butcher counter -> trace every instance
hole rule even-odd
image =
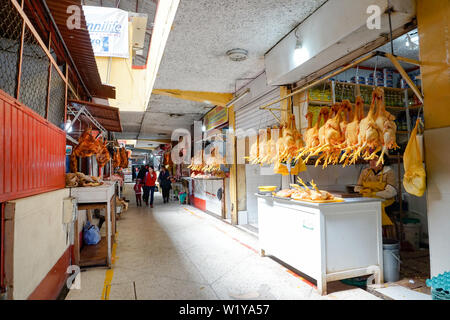
[[[344,202],[326,203],[313,203],[275,197],[270,195],[256,194],[258,201],[259,242],[261,256],[271,255],[310,277],[316,280],[319,293],[323,295],[327,294],[327,282],[373,274],[377,284],[383,283],[383,261],[381,211],[381,200],[369,198],[346,198]]]

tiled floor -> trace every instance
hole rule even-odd
[[[155,207],[151,209],[144,207],[136,207],[131,193],[132,185],[126,185],[125,195],[131,200],[129,209],[118,222],[118,232],[116,254],[111,285],[105,285],[106,268],[87,269],[81,273],[81,290],[73,289],[68,293],[66,299],[138,299],[190,299],[197,300],[220,299],[368,299],[378,300],[378,298],[361,289],[349,287],[323,297],[319,295],[315,289],[290,272],[284,267],[270,258],[261,258],[257,252],[258,240],[251,235],[189,206],[181,205],[175,202],[163,204],[160,194],[156,193]]]

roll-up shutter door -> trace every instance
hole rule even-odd
[[[259,109],[259,107],[269,102],[280,98],[280,89],[277,87],[262,95],[236,111],[235,117],[236,125],[236,129],[246,130],[250,129],[254,129],[256,130],[266,128],[274,125],[278,125],[278,121],[274,117],[270,111],[266,110]],[[274,110],[275,115],[280,119],[280,111]],[[270,108],[281,108],[279,103],[271,106]]]

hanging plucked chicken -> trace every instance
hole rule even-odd
[[[102,138],[101,139],[99,142],[99,149],[97,155],[96,153],[96,158],[99,168],[103,168],[109,161],[111,159],[110,154],[107,148],[107,140],[104,140],[104,142]]]

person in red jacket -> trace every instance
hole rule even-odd
[[[150,197],[150,207],[153,208],[153,204],[155,187],[156,183],[157,175],[155,171],[153,166],[149,166],[148,171],[145,176],[144,181],[144,188],[143,186],[144,192],[143,199],[147,206],[149,205],[149,195]]]

